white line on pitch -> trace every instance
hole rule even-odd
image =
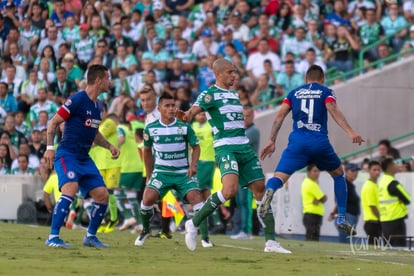
[[[251,248],[243,247],[236,246],[223,244],[218,245],[221,246],[231,248],[246,250],[254,251],[256,249]]]

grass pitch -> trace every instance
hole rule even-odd
[[[50,228],[45,227],[0,223],[0,275],[136,275],[282,275],[346,275],[409,275],[414,272],[414,252],[355,248],[352,252],[350,245],[324,242],[313,242],[279,239],[282,245],[294,254],[263,253],[264,243],[262,236],[249,241],[235,241],[224,235],[215,235],[210,238],[217,245],[213,248],[202,248],[200,243],[193,253],[186,248],[183,234],[175,232],[173,240],[162,240],[158,238],[149,238],[143,247],[137,247],[133,245],[136,236],[126,232],[117,232],[99,235],[100,239],[112,247],[108,249],[87,248],[81,244],[85,231],[62,229],[61,236],[64,240],[74,245],[74,249],[47,248],[44,244]]]

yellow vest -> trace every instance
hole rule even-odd
[[[395,180],[394,176],[388,175],[389,174],[384,174],[379,183],[379,191],[380,221],[385,222],[392,221],[403,218],[408,215],[408,209],[405,204],[399,201],[398,197],[390,195],[388,191],[388,187],[391,182]],[[409,200],[410,197],[404,189],[401,184],[398,184],[397,187]]]
[[[361,202],[363,210],[364,221],[378,221],[378,219],[372,211],[371,207],[369,206],[375,206],[379,211],[379,206],[378,187],[377,183],[373,182],[372,180],[368,179],[364,184],[361,191]]]
[[[303,213],[314,214],[322,216],[324,215],[324,207],[323,203],[319,202],[316,206],[313,202],[314,199],[320,200],[324,195],[325,194],[321,191],[320,187],[317,182],[308,177],[306,177],[303,181],[301,190],[303,209]]]

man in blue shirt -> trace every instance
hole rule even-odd
[[[281,188],[293,173],[311,163],[316,164],[319,169],[328,171],[333,178],[335,196],[338,208],[337,226],[349,235],[356,235],[355,231],[345,218],[347,202],[347,188],[341,162],[330,143],[328,136],[327,122],[328,118],[327,113],[329,112],[336,122],[348,135],[353,143],[361,144],[365,140],[353,130],[340,110],[336,103],[336,98],[332,90],[322,85],[325,79],[324,73],[321,67],[313,64],[308,70],[305,76],[306,84],[291,91],[282,103],[281,107],[274,120],[269,141],[259,154],[262,160],[272,155],[275,150],[275,142],[281,126],[288,113],[292,110],[293,130],[289,137],[289,144],[282,154],[280,161],[275,170],[274,176],[267,181],[265,195],[258,209],[259,216],[263,217],[271,207],[271,201],[274,193],[277,189]]]
[[[109,195],[104,182],[96,166],[88,154],[92,143],[111,150],[112,158],[118,158],[119,150],[107,141],[98,131],[103,109],[97,97],[103,92],[108,91],[110,85],[109,72],[104,65],[93,65],[88,69],[87,84],[86,89],[78,92],[68,98],[48,124],[47,135],[47,149],[44,156],[51,169],[54,165],[58,176],[59,190],[63,193],[55,206],[53,213],[50,235],[46,241],[46,246],[67,248],[72,246],[59,238],[59,232],[69,211],[69,207],[79,188],[83,198],[93,197],[93,200],[89,226],[82,244],[92,247],[109,247],[97,239],[96,234],[107,209]],[[55,155],[54,140],[57,126],[65,122],[62,139],[59,144]]]

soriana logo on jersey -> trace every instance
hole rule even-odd
[[[98,128],[101,121],[101,120],[94,119],[90,118],[86,118],[84,124],[84,126],[88,127],[97,128]]]

